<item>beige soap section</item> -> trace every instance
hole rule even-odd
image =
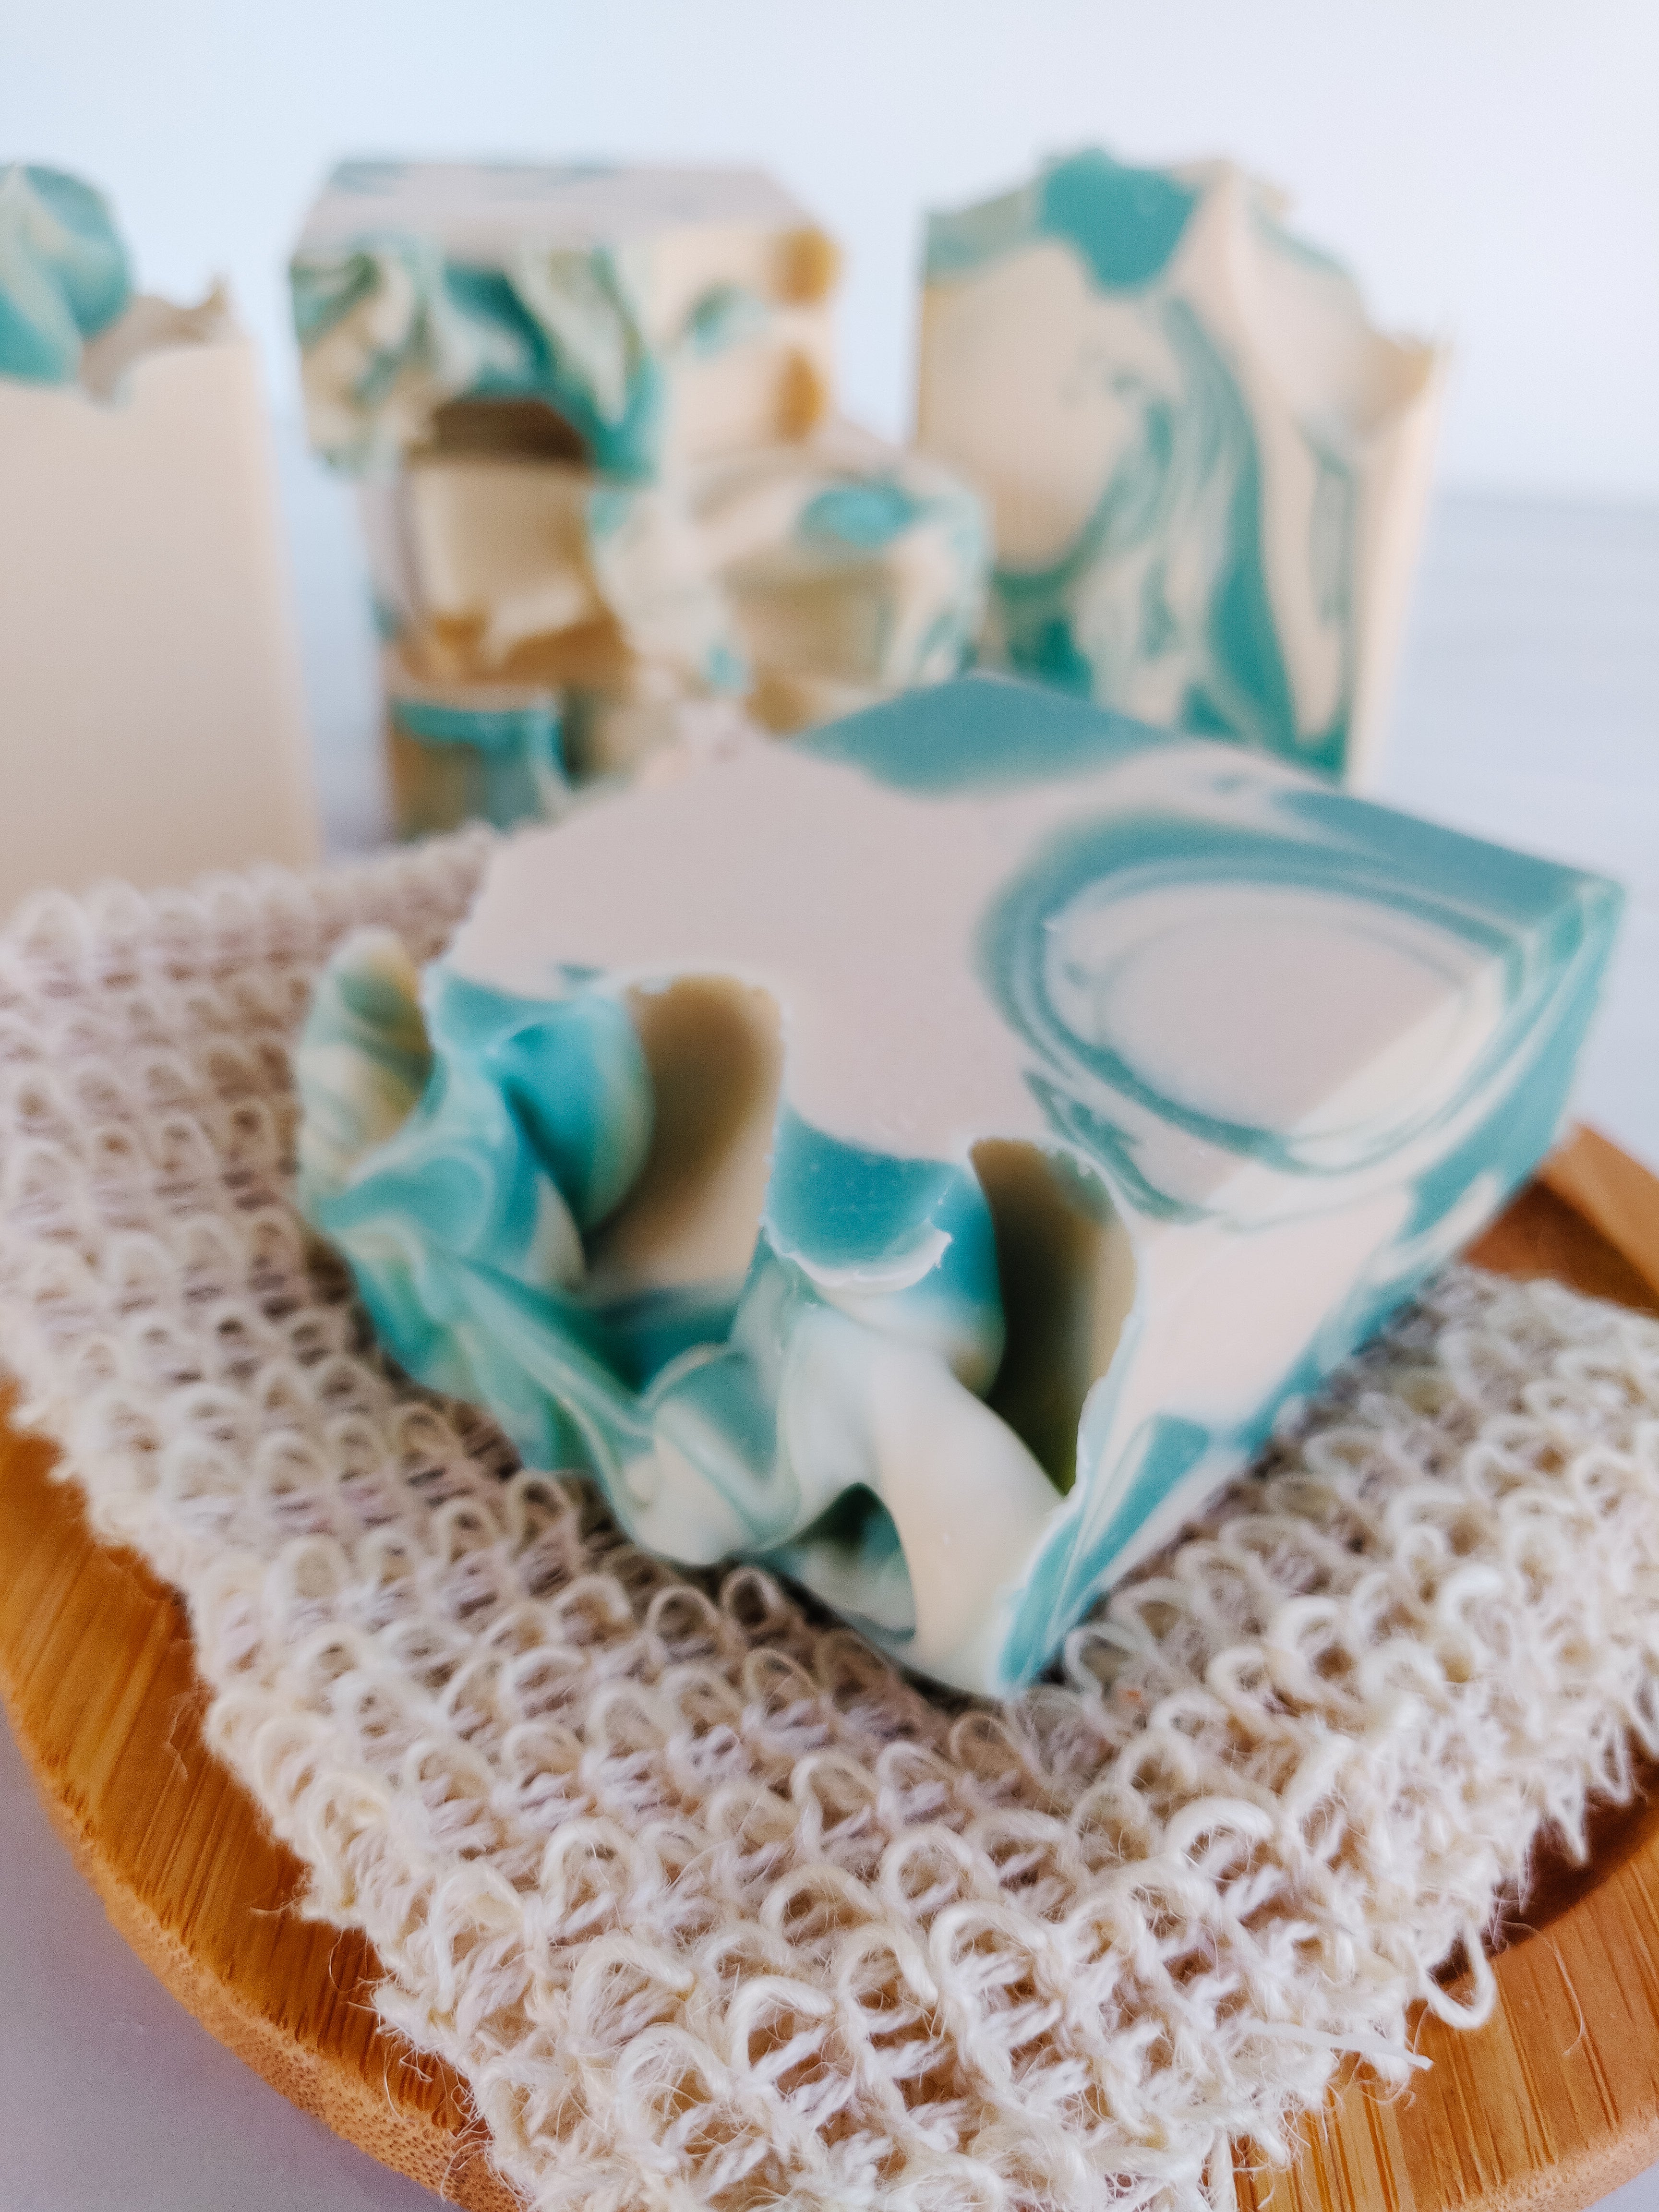
[[[115,876],[147,888],[261,860],[308,866],[319,852],[297,656],[257,356],[248,339],[235,331],[149,353],[133,365],[113,399],[0,378],[0,912],[36,888],[78,889]]]

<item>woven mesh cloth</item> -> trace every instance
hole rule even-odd
[[[483,848],[465,842],[317,880],[252,877],[174,896],[38,902],[0,944],[0,1343],[106,1537],[133,1544],[185,1595],[211,1699],[211,1740],[311,1870],[313,1909],[368,1933],[386,1967],[384,2018],[460,2069],[488,2123],[501,2170],[542,2208],[904,2207],[909,2212],[1193,2205],[1225,2190],[1230,2136],[1275,2154],[1347,2051],[1404,2078],[1415,2002],[1478,2018],[1491,1999],[1478,1934],[1547,1825],[1580,1838],[1588,1797],[1629,1795],[1632,1741],[1659,1754],[1659,1325],[1568,1294],[1455,1271],[1284,1435],[1263,1468],[1071,1638],[1060,1677],[995,1709],[922,1692],[757,1571],[689,1579],[629,1547],[587,1486],[519,1469],[482,1419],[423,1395],[380,1364],[333,1261],[307,1242],[285,1198],[295,1125],[285,1053],[317,967],[349,926],[386,922],[428,957],[466,902]],[[1478,1963],[1450,1994],[1431,1971],[1462,1942]]]

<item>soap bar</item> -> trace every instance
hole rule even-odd
[[[609,708],[647,698],[748,695],[764,721],[786,729],[961,672],[982,615],[989,543],[980,499],[940,465],[841,423],[805,440],[705,464],[669,484],[620,488],[559,461],[436,454],[416,458],[398,478],[361,487],[381,623],[429,673],[455,683],[535,683],[572,689]]]
[[[749,666],[753,709],[769,726],[787,731],[960,672],[970,658],[983,616],[990,545],[983,502],[960,478],[924,455],[902,451],[848,424],[835,424],[802,445],[777,447],[706,466],[691,485],[688,498],[711,568],[722,585]]]
[[[1235,738],[1347,782],[1363,784],[1374,767],[1425,503],[1444,362],[1435,347],[1378,334],[1343,268],[1284,228],[1278,195],[1226,163],[1144,170],[1086,151],[1050,164],[1018,191],[929,222],[920,359],[918,440],[985,492],[993,513],[997,562],[987,659],[1147,719]]]
[[[755,1558],[794,1577],[906,1663],[964,1690],[1000,1693],[1031,1678],[1111,1579],[1167,1539],[1262,1441],[1285,1399],[1307,1389],[1487,1219],[1553,1141],[1617,919],[1612,885],[1383,810],[1236,746],[1163,734],[1030,685],[979,675],[918,691],[786,745],[743,744],[505,842],[450,951],[422,980],[387,934],[351,939],[324,976],[299,1050],[301,1205],[347,1257],[384,1343],[426,1385],[488,1405],[532,1465],[591,1468],[630,1537],[675,1561]]]
[[[359,486],[382,650],[394,827],[405,838],[442,830],[476,817],[499,826],[556,815],[570,781],[628,773],[670,738],[683,701],[740,695],[752,680],[736,624],[678,484],[617,485],[570,464],[495,457],[426,456],[394,477]]]
[[[742,648],[682,484],[611,483],[572,464],[524,459],[434,455],[414,462],[396,478],[361,487],[367,542],[382,631],[414,637],[424,661],[459,680],[611,683],[635,663],[662,668],[689,691],[741,690],[748,678]]]
[[[504,830],[521,822],[556,819],[568,798],[565,733],[567,696],[559,689],[533,683],[468,684],[434,670],[403,641],[392,639],[381,648],[387,765],[395,834],[404,840],[445,833],[477,820]]]
[[[0,173],[0,909],[40,887],[80,890],[106,876],[151,887],[262,860],[302,866],[315,862],[319,845],[298,664],[258,359],[220,295],[185,308],[131,289],[125,257],[102,199],[88,187],[51,172],[14,168]]]
[[[748,170],[349,161],[336,169],[308,217],[289,265],[309,429],[316,450],[346,470],[386,468],[411,449],[453,434],[525,442],[527,408],[541,410],[542,433],[602,473],[645,480],[709,454],[806,433],[828,410],[833,370],[830,304],[839,268],[834,244],[771,179]]]

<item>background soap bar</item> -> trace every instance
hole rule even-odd
[[[830,302],[839,266],[835,246],[786,193],[762,173],[748,170],[349,161],[337,167],[309,216],[289,266],[311,439],[319,451],[344,468],[385,467],[443,428],[440,412],[456,401],[539,404],[569,431],[568,455],[611,475],[641,479],[709,453],[805,434],[829,409],[833,369]]]
[[[1262,1440],[1285,1396],[1307,1389],[1487,1218],[1553,1140],[1615,925],[1613,886],[1371,806],[1236,748],[1166,736],[1032,687],[980,677],[925,690],[782,747],[757,744],[510,841],[495,855],[475,911],[422,992],[394,940],[349,945],[323,986],[301,1050],[302,1204],[345,1253],[387,1344],[423,1382],[489,1404],[532,1464],[590,1464],[635,1539],[678,1560],[754,1554],[794,1575],[912,1665],[966,1688],[995,1692],[1030,1678],[1107,1583],[1167,1537]]]
[[[1364,782],[1382,727],[1425,501],[1443,362],[1431,346],[1385,337],[1369,325],[1357,288],[1338,264],[1284,230],[1277,194],[1226,163],[1139,170],[1089,151],[1049,165],[1021,191],[929,222],[921,352],[918,439],[987,494],[997,547],[988,658],[1146,719],[1232,738],[1350,782]]]
[[[778,447],[705,466],[690,489],[690,505],[714,573],[720,578],[751,675],[750,702],[759,720],[788,732],[959,672],[971,659],[984,608],[989,544],[982,501],[959,477],[927,456],[900,450],[848,424],[834,424],[801,444]]]
[[[517,680],[614,688],[641,665],[659,669],[686,692],[744,692],[757,681],[823,678],[863,690],[866,700],[960,672],[982,617],[988,552],[982,503],[942,465],[842,423],[796,444],[775,444],[703,465],[666,484],[636,488],[605,483],[573,465],[520,458],[432,454],[416,459],[398,477],[364,484],[362,499],[384,629],[404,639],[411,663],[457,681]]]
[[[396,478],[365,484],[362,499],[383,629],[402,637],[416,661],[461,679],[581,683],[640,662],[659,666],[687,691],[742,688],[741,650],[682,481],[638,486],[605,481],[574,465],[530,459],[433,454],[416,459]]]
[[[140,299],[129,312],[157,340],[122,371],[112,397],[96,398],[80,384],[33,384],[0,376],[0,909],[46,884],[76,890],[108,875],[150,887],[262,860],[307,866],[319,849],[299,675],[257,356],[222,314],[188,316]]]

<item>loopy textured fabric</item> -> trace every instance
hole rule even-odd
[[[386,1966],[382,2017],[466,2077],[506,2176],[539,2212],[750,2212],[762,2206],[948,2212],[1195,2206],[1227,2191],[1231,2139],[1278,2156],[1346,2052],[1404,2079],[1415,2005],[1479,2020],[1492,1997],[1478,1940],[1500,1892],[1517,1889],[1542,1830],[1581,1844],[1588,1802],[1631,1794],[1633,1745],[1659,1755],[1659,1324],[1545,1285],[1518,1286],[1457,1268],[1282,1432],[1258,1471],[1071,1638],[1061,1676],[1000,1706],[927,1693],[753,1568],[690,1578],[629,1547],[586,1484],[520,1468],[481,1417],[418,1391],[381,1360],[332,1256],[305,1237],[289,1201],[295,1116],[287,1056],[317,970],[346,930],[380,923],[429,957],[464,911],[487,846],[472,839],[308,881],[270,873],[165,896],[37,901],[0,940],[0,1346],[106,1539],[133,1544],[188,1600],[216,1748],[312,1871],[311,1910],[369,1934]],[[1474,1965],[1449,1990],[1434,1972],[1461,1942]]]

